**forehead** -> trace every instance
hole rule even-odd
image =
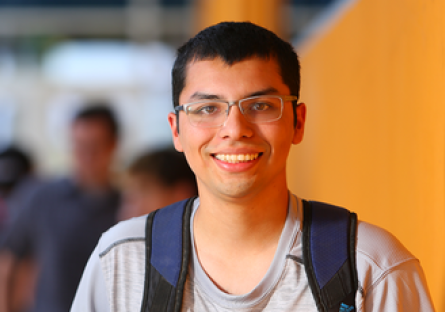
[[[71,135],[75,138],[81,138],[92,139],[103,138],[107,140],[115,140],[109,126],[106,122],[100,119],[80,119],[74,121],[71,126]]]
[[[108,124],[104,119],[100,118],[79,118],[81,119],[76,119],[72,121],[72,128],[92,129],[96,129],[103,128],[106,130],[110,129]]]
[[[200,93],[225,96],[232,95],[236,97],[240,97],[263,90],[277,89],[277,93],[282,93],[287,94],[289,91],[288,87],[283,82],[279,65],[275,58],[266,59],[254,57],[229,65],[220,58],[216,58],[211,60],[205,60],[195,61],[188,64],[186,72],[185,86],[180,96],[180,102],[193,98],[193,94]]]

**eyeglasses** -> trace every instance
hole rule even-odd
[[[229,112],[231,106],[238,106],[241,112],[247,120],[252,123],[266,123],[275,121],[280,119],[282,115],[284,105],[284,101],[297,101],[299,97],[290,95],[260,95],[234,101],[221,100],[217,99],[205,100],[189,103],[175,107],[176,114],[183,110],[188,117],[189,121],[193,126],[205,128],[213,128],[223,126],[227,119]]]

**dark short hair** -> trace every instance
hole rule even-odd
[[[24,150],[17,146],[12,145],[5,147],[0,150],[0,192],[3,193],[9,192],[11,190],[24,179],[32,173],[33,167],[33,161],[30,155]]]
[[[113,139],[117,140],[120,135],[120,129],[118,121],[116,116],[114,112],[108,103],[100,101],[86,103],[75,115],[73,119],[73,123],[80,121],[95,121],[102,122],[108,129]]]
[[[163,185],[169,187],[175,186],[178,182],[185,182],[194,188],[194,192],[197,196],[197,188],[195,175],[189,166],[183,153],[178,152],[172,147],[168,147],[152,151],[150,151],[143,153],[134,160],[130,165],[127,172],[131,175],[150,178],[151,177]]]
[[[187,66],[191,61],[210,60],[220,57],[226,64],[230,65],[252,57],[257,57],[265,59],[276,58],[284,84],[288,86],[292,95],[299,96],[300,90],[300,65],[298,57],[291,44],[278,37],[276,34],[264,28],[249,22],[223,22],[204,29],[178,49],[176,59],[172,71],[172,85],[173,107],[179,106],[179,97],[186,83]]]

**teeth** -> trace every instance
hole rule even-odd
[[[235,163],[246,162],[248,161],[257,159],[259,157],[259,153],[256,153],[252,154],[230,154],[232,155],[226,154],[216,154],[215,157],[216,158],[222,161],[224,161],[230,163]]]

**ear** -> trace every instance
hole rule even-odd
[[[298,144],[302,141],[304,134],[304,129],[306,117],[306,106],[304,103],[300,103],[295,109],[296,109],[297,121],[297,123],[294,130],[294,136],[292,142],[294,144]]]
[[[168,115],[168,122],[169,122],[172,134],[172,137],[175,149],[180,152],[183,152],[183,150],[181,142],[179,136],[179,130],[178,128],[179,124],[179,120],[177,121],[178,116],[174,113],[170,112]]]

